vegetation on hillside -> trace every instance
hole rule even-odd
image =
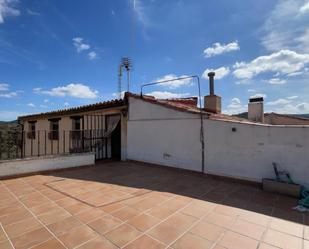
[[[15,158],[20,156],[21,152],[22,137],[21,128],[16,121],[11,122],[7,122],[1,121],[0,124],[0,160]]]

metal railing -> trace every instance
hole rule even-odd
[[[52,131],[42,130],[26,132],[24,131],[0,131],[0,160],[6,160],[30,157],[44,156],[49,155],[55,155],[90,152],[95,152],[96,158],[99,159],[105,158],[107,154],[107,139],[105,135],[105,131],[101,129],[97,130],[66,130]]]

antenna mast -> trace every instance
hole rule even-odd
[[[122,64],[119,65],[118,78],[118,91],[119,97],[121,100],[122,96]]]
[[[121,66],[122,66],[126,69],[127,73],[127,89],[128,93],[130,90],[130,86],[131,82],[130,75],[131,77],[130,73],[132,69],[132,60],[128,57],[124,57],[123,59],[122,57]]]

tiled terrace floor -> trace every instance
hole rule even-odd
[[[253,248],[268,249],[276,248],[305,249],[309,248],[309,215],[291,210],[296,204],[296,200],[288,197],[263,192],[257,187],[221,180],[166,168],[146,166],[133,163],[108,162],[91,167],[41,175],[37,175],[2,181],[0,183],[0,249],[9,248],[24,249],[29,248],[38,249],[47,248],[54,249],[69,248],[92,249],[112,249],[116,248],[137,249],[156,249],[167,248],[171,249],[238,248],[249,249]]]

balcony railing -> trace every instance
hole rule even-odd
[[[59,131],[50,131],[48,134],[48,138],[51,140],[59,140]]]
[[[50,155],[70,154],[73,153],[93,152],[98,153],[98,157],[101,158],[105,157],[107,153],[107,138],[104,130],[100,129],[101,130],[62,130],[56,131],[40,130],[27,132],[19,131],[14,131],[8,132],[0,131],[0,160],[12,159],[17,158],[32,157]]]

